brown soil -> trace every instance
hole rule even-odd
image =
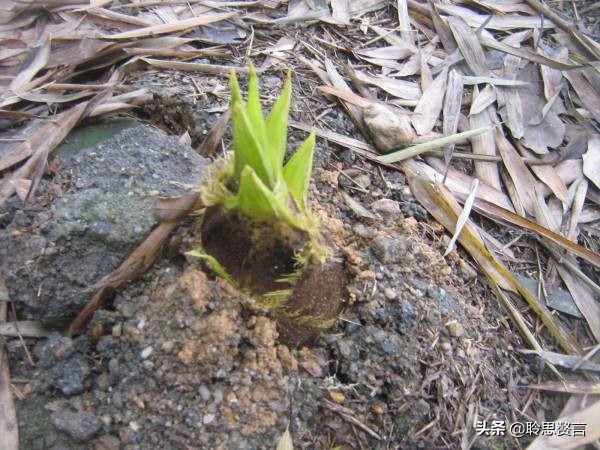
[[[298,269],[296,257],[308,243],[307,233],[284,224],[256,223],[236,212],[228,212],[218,206],[208,207],[204,215],[201,227],[202,246],[207,253],[216,258],[234,280],[238,283],[239,287],[257,296],[262,296],[271,292],[293,288],[293,292],[287,301],[282,311],[274,312],[278,318],[279,341],[289,346],[296,347],[317,337],[320,331],[340,312],[345,282],[344,265],[336,259],[322,264],[314,261],[309,262],[299,278],[293,285],[281,279]]]
[[[290,288],[288,284],[278,281],[282,276],[292,273],[295,268],[295,253],[303,248],[308,239],[305,233],[299,230],[295,230],[284,224],[253,223],[238,213],[234,212],[226,212],[219,206],[207,208],[202,222],[201,231],[202,246],[206,252],[216,258],[234,280],[238,283],[241,288],[246,289],[255,295],[261,295],[278,290]]]

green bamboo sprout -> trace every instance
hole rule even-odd
[[[315,135],[314,130],[284,165],[284,161],[287,148],[288,118],[292,91],[291,75],[288,71],[282,92],[265,119],[260,99],[259,83],[255,68],[251,63],[249,70],[248,97],[244,100],[234,69],[230,75],[233,151],[213,163],[206,184],[200,190],[205,207],[222,206],[227,210],[235,210],[241,213],[248,219],[255,222],[284,223],[308,234],[308,244],[297,255],[297,269],[289,278],[295,279],[312,257],[323,263],[330,254],[330,249],[322,243],[317,220],[308,207],[308,193],[312,171],[312,165],[315,146]],[[192,256],[203,258],[218,276],[235,283],[216,259],[201,249],[187,253]]]
[[[307,201],[315,143],[315,132],[311,134],[284,166],[283,162],[287,148],[288,115],[291,97],[291,77],[288,73],[282,93],[265,119],[261,105],[257,76],[254,67],[250,65],[248,99],[244,102],[235,71],[231,72],[230,82],[232,102],[231,106],[233,130],[233,161],[228,160],[216,165],[217,174],[213,174],[211,181],[201,192],[206,206],[222,205],[229,209],[237,209],[249,218],[259,221],[283,221],[294,227],[314,234],[315,220],[308,208]]]
[[[202,248],[187,254],[202,258],[216,275],[227,280],[243,292],[249,294],[276,317],[281,339],[295,346],[333,324],[341,306],[344,275],[342,260],[334,255],[335,249],[327,245],[320,231],[319,222],[309,208],[308,197],[315,146],[315,132],[311,133],[290,158],[284,163],[287,149],[288,119],[292,92],[291,73],[287,75],[282,92],[268,114],[264,114],[260,99],[259,84],[255,68],[250,64],[247,100],[243,98],[235,72],[230,75],[233,150],[213,163],[200,193],[205,209],[201,226]]]

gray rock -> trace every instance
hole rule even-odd
[[[49,368],[55,366],[59,362],[69,358],[74,352],[74,346],[71,338],[63,336],[57,333],[53,333],[48,336],[46,340],[39,342],[34,349],[34,354],[37,358],[38,365],[42,368]]]
[[[58,429],[66,433],[74,439],[80,442],[84,442],[89,440],[95,436],[100,430],[102,426],[102,422],[91,412],[83,412],[75,413],[61,410],[54,412],[51,416],[52,424]]]
[[[385,264],[392,263],[399,263],[410,247],[407,238],[401,236],[397,236],[393,238],[385,235],[379,235],[373,241],[371,247],[372,252],[379,261]]]
[[[84,383],[85,379],[89,373],[89,367],[81,355],[58,364],[52,368],[52,373],[54,385],[63,395],[68,396],[82,393],[84,389]]]
[[[412,428],[414,428],[419,424],[425,422],[430,412],[430,406],[425,400],[419,399],[412,404],[411,407],[406,409],[405,413],[396,416],[395,425],[399,433],[405,433]]]
[[[392,219],[401,217],[401,212],[400,208],[399,203],[393,200],[389,199],[379,199],[371,204],[371,207],[374,212],[379,213],[383,217],[387,219]]]
[[[62,162],[53,182],[62,187],[65,193],[51,204],[51,213],[38,216],[39,223],[32,223],[29,234],[15,239],[0,231],[0,250],[7,255],[0,262],[0,271],[6,274],[6,283],[13,301],[19,302],[24,316],[64,324],[89,300],[91,294],[84,290],[116,268],[157,223],[151,209],[158,196],[173,196],[182,194],[187,186],[196,184],[208,161],[196,154],[191,147],[178,143],[177,137],[167,135],[150,126],[134,122],[127,128],[115,133],[114,125],[96,124],[78,131],[86,139],[73,139],[83,147],[67,143],[56,150],[55,155]],[[95,137],[91,145],[87,134]],[[8,228],[15,228],[19,224],[11,223]]]
[[[377,148],[381,152],[387,153],[395,150],[399,150],[411,144],[415,138],[416,135],[410,123],[409,115],[403,114],[398,114],[393,110],[381,104],[374,104],[364,109],[364,121],[367,126]]]

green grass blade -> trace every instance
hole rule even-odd
[[[271,163],[265,150],[262,144],[257,137],[243,105],[239,102],[235,102],[232,106],[233,139],[234,153],[234,175],[237,179],[241,174],[246,166],[251,167],[261,180],[269,186],[273,186],[275,181],[272,174]]]
[[[268,149],[271,162],[276,171],[280,171],[282,166],[287,146],[287,138],[288,118],[292,88],[291,85],[291,73],[288,73],[284,86],[284,88],[275,104],[272,108],[266,120],[266,131],[268,138]]]
[[[255,171],[250,167],[245,167],[241,174],[239,190],[237,195],[228,206],[237,208],[244,214],[257,220],[275,220],[286,221],[292,225],[296,226],[296,221],[292,216],[284,200],[278,198],[262,181]]]
[[[242,94],[240,89],[239,84],[235,70],[231,69],[230,74],[230,80],[231,100],[231,104],[240,103],[244,105]]]
[[[263,144],[263,148],[267,149],[266,144],[266,126],[261,104],[260,99],[259,83],[254,65],[250,62],[249,73],[249,81],[247,105],[247,111],[248,117],[258,139]]]
[[[304,210],[306,207],[308,191],[312,169],[313,156],[315,145],[315,132],[313,131],[301,146],[286,164],[283,170],[283,175],[290,192],[300,208]]]
[[[186,255],[197,257],[203,259],[208,265],[215,274],[220,277],[233,284],[234,284],[233,279],[219,262],[216,258],[199,250],[195,250],[187,252],[186,251]]]

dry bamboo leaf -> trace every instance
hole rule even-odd
[[[582,33],[573,25],[565,20],[544,4],[537,0],[526,0],[527,3],[540,14],[550,19],[559,27],[569,34],[570,38],[577,44],[588,52],[588,56],[593,60],[597,60],[600,59],[600,48],[597,42]]]
[[[600,401],[596,401],[595,403],[570,415],[560,417],[561,423],[582,423],[587,425],[583,436],[565,435],[560,435],[556,434],[547,436],[543,435],[536,438],[527,450],[567,450],[581,448],[586,444],[592,443],[600,438]]]
[[[19,450],[19,435],[18,424],[15,407],[12,395],[8,356],[5,350],[4,340],[0,338],[0,448],[8,450]],[[0,325],[7,321],[7,304],[9,300],[8,291],[6,287],[4,279],[0,275]]]
[[[201,156],[208,157],[214,156],[226,130],[231,116],[231,112],[228,108],[215,122],[201,144],[196,150]]]
[[[347,205],[357,216],[368,219],[373,220],[377,220],[377,216],[364,207],[361,203],[355,200],[349,195],[343,191],[341,193],[343,198]]]
[[[473,137],[470,139],[472,148],[474,154],[495,156],[497,154],[495,138],[495,133],[492,128],[492,121],[491,116],[495,116],[495,108],[489,105],[488,108],[477,114],[472,114],[469,119],[470,128],[488,127],[489,131]],[[474,163],[475,173],[480,180],[501,192],[502,188],[498,165],[490,162],[476,161]],[[482,94],[478,94],[477,87],[474,88],[474,105]]]
[[[535,354],[547,362],[549,362],[554,365],[571,369],[578,367],[582,370],[595,371],[600,372],[600,365],[589,361],[584,361],[582,356],[576,355],[569,355],[548,351],[543,351],[523,349],[519,351],[524,354]]]
[[[528,215],[526,211],[519,195],[516,187],[510,175],[503,165],[500,170],[501,177],[506,191],[511,200],[514,209],[517,214],[524,217]]]
[[[523,48],[514,47],[501,42],[496,41],[488,37],[482,36],[480,38],[481,43],[485,46],[514,56],[519,57],[538,64],[548,66],[560,70],[567,71],[581,67],[580,65],[568,64],[546,57],[527,49]]]
[[[388,2],[385,0],[349,0],[349,9],[352,16],[357,16],[368,12],[372,12],[388,6]]]
[[[354,105],[358,106],[362,108],[366,108],[373,104],[373,101],[364,98],[355,93],[333,87],[334,86],[324,85],[317,88],[320,91],[326,94],[332,95],[338,98]]]
[[[580,216],[578,224],[587,224],[595,222],[600,220],[600,208],[590,207],[584,207]]]
[[[406,45],[402,47],[398,46],[392,46],[372,48],[362,49],[355,51],[356,54],[362,57],[379,60],[381,59],[386,60],[395,60],[393,61],[404,59],[414,54],[412,46]]]
[[[432,45],[425,48],[427,49],[422,50],[415,54],[410,57],[407,61],[402,64],[402,66],[394,75],[398,77],[406,77],[420,73],[421,67],[422,58],[425,58],[424,54],[430,54],[429,51],[432,50]]]
[[[482,269],[504,305],[510,308],[508,300],[496,286],[515,292],[519,292],[546,326],[552,335],[566,352],[576,354],[581,352],[579,346],[565,330],[542,302],[528,291],[499,260],[486,249],[479,235],[471,223],[468,221],[458,239],[461,244],[477,262]],[[412,161],[405,161],[402,166],[411,186],[411,190],[419,202],[440,223],[448,230],[452,229],[457,220],[460,209],[459,205],[450,193],[441,183],[437,183],[428,177],[418,174],[423,173],[419,163]],[[525,326],[517,309],[512,308],[510,311],[524,336],[535,349],[541,350],[541,348],[531,333]]]
[[[573,71],[564,71],[563,74],[576,92],[582,104],[591,114],[596,120],[600,121],[600,94],[579,72]]]
[[[441,175],[447,171],[446,179],[444,184],[449,188],[452,193],[462,200],[466,198],[469,192],[469,187],[473,181],[473,177],[467,175],[451,166],[447,167],[441,159],[433,157],[426,157],[425,159],[430,168],[430,176],[435,176],[436,180],[440,181],[445,177]],[[510,211],[514,211],[512,203],[509,197],[501,191],[489,186],[485,182],[481,182],[476,195],[477,201],[484,200],[488,202]]]
[[[408,11],[408,6],[406,0],[398,0],[397,4],[399,25],[400,27],[400,32],[403,40],[414,45],[414,41],[413,37],[411,33],[410,22]]]
[[[64,95],[49,93],[30,92],[18,94],[18,97],[31,102],[52,104],[57,103],[67,103],[94,95],[94,92],[83,92],[71,94],[62,94]]]
[[[501,99],[499,103],[505,108],[501,112],[508,128],[515,139],[520,139],[524,133],[524,120],[521,99],[517,90],[513,88],[501,88],[498,92]],[[503,73],[506,78],[515,79],[519,68],[520,58],[511,55],[507,55],[504,60]]]
[[[498,78],[494,77],[476,76],[463,76],[463,83],[466,85],[474,85],[479,84],[486,83],[493,86],[516,87],[521,87],[530,85],[529,83],[522,81],[518,80]]]
[[[108,102],[97,106],[91,110],[91,112],[87,115],[90,117],[94,117],[102,115],[116,112],[121,111],[127,111],[136,107],[136,105],[131,104],[123,102]]]
[[[595,394],[600,394],[600,382],[595,381],[571,380],[570,381],[548,382],[540,384],[534,384],[522,386],[531,389],[576,394],[584,394],[588,395]]]
[[[568,185],[577,179],[583,176],[583,164],[581,159],[568,159],[556,165],[555,168],[559,176],[565,185]]]
[[[326,70],[330,83],[336,88],[352,93],[352,89],[348,85],[344,79],[338,72],[335,66],[331,60],[326,57],[324,62]],[[362,109],[346,102],[342,102],[343,105],[353,122],[362,132],[366,132],[363,125]]]
[[[346,25],[350,24],[351,16],[349,10],[349,0],[331,0],[332,16],[335,22]]]
[[[382,76],[371,76],[361,71],[355,71],[355,72],[358,79],[369,84],[374,85],[394,96],[402,99],[411,100],[419,100],[421,97],[421,90],[416,83],[391,78]]]
[[[192,141],[191,137],[188,131],[187,130],[179,137],[178,142],[178,143],[183,144],[191,147]]]
[[[248,69],[245,67],[240,67],[211,64],[191,63],[187,62],[162,60],[147,58],[139,58],[144,62],[152,66],[164,69],[170,69],[197,72],[207,74],[222,76],[228,76],[232,69],[239,73],[246,73]]]
[[[155,20],[150,20],[150,18],[147,19],[141,15],[137,16],[126,14],[120,13],[109,9],[98,7],[92,7],[85,10],[87,14],[95,15],[101,17],[115,21],[126,23],[143,27],[148,27],[161,23]]]
[[[402,69],[403,65],[395,60],[393,59],[387,59],[367,57],[358,55],[360,58],[368,62],[372,65],[379,66],[386,69],[390,69],[394,71],[398,71]],[[384,70],[384,72],[388,72],[391,70]]]
[[[455,243],[463,228],[469,218],[479,183],[479,179],[474,179],[472,185],[471,185],[469,194],[466,199],[461,212],[457,220],[455,229],[452,237],[443,255],[445,257],[454,249]]]
[[[536,223],[518,215],[511,211],[487,200],[478,198],[473,207],[482,214],[494,220],[534,232],[539,236],[548,240],[577,256],[580,257],[596,267],[600,267],[600,256],[584,247],[574,243],[563,236],[555,232]]]
[[[377,33],[378,36],[384,40],[389,44],[393,46],[404,47],[408,47],[412,49],[412,53],[417,53],[418,49],[417,48],[412,41],[412,39],[406,40],[402,37],[399,36],[391,30],[382,28],[376,25],[371,25],[370,28]]]
[[[479,114],[496,101],[496,92],[492,85],[487,84],[482,91],[477,93],[477,95],[473,94],[473,99],[469,113],[469,115]],[[476,90],[478,88],[475,86]]]
[[[544,105],[540,114],[529,119],[526,125],[533,126],[537,126],[541,124],[546,118],[554,106],[555,102],[559,100],[561,94],[560,90],[555,93],[553,97],[549,99],[547,103]]]
[[[447,67],[441,72],[423,94],[415,109],[411,121],[418,135],[423,135],[433,130],[442,108],[448,73]]]
[[[450,71],[444,100],[443,111],[443,134],[447,136],[457,133],[463,90],[462,75],[454,69]],[[444,147],[444,159],[447,165],[450,162],[452,153],[454,149],[454,144],[449,144]],[[470,127],[474,128],[478,127]]]
[[[46,66],[50,56],[50,49],[51,43],[50,39],[46,39],[43,44],[33,49],[19,73],[11,82],[8,89],[15,93],[19,93],[23,92],[25,87],[34,77],[38,72]]]
[[[595,136],[588,141],[588,150],[582,155],[583,163],[583,172],[588,179],[593,182],[596,187],[600,189],[600,136]]]
[[[17,336],[39,338],[46,337],[52,332],[37,321],[18,321],[14,322],[4,323],[0,322],[0,336],[8,336],[15,337]]]
[[[19,179],[17,180],[10,180],[10,183],[14,186],[16,194],[22,202],[25,202],[27,196],[31,189],[32,181],[28,179]]]
[[[421,88],[424,93],[431,84],[432,84],[433,80],[433,76],[428,64],[426,58],[420,57],[420,62]]]
[[[176,22],[149,26],[126,32],[102,36],[103,39],[113,40],[128,39],[153,36],[160,34],[173,33],[186,30],[200,26],[216,22],[230,18],[236,14],[236,12],[230,12],[226,13],[206,14],[188,19],[180,20]]]
[[[565,111],[561,98],[556,98],[547,111],[543,112],[546,105],[544,98],[542,82],[538,68],[534,64],[529,64],[519,71],[518,78],[529,82],[530,86],[526,89],[520,89],[518,93],[522,107],[523,116],[531,119],[524,121],[523,140],[523,144],[538,154],[548,153],[549,149],[558,148],[564,140],[566,130],[566,126],[559,116]],[[540,117],[544,118],[538,123],[535,122]],[[536,120],[530,121],[535,118]]]
[[[50,68],[62,66],[74,66],[83,64],[93,59],[103,57],[109,51],[115,50],[115,44],[90,37],[84,37],[83,39],[72,41],[53,50],[52,57],[46,66]],[[127,45],[132,45],[128,43]]]
[[[544,93],[545,97],[548,101],[556,95],[561,89],[562,72],[561,71],[545,65],[541,65],[540,68],[541,74],[544,84]],[[568,61],[568,48],[560,48],[555,52],[554,57],[557,60],[564,62]],[[544,56],[550,57],[553,56],[549,54],[541,48],[538,48],[538,52]]]
[[[441,42],[448,55],[454,53],[458,48],[457,44],[452,35],[452,31],[446,21],[442,19],[437,10],[437,4],[431,9],[431,16],[433,21],[434,27]]]
[[[39,128],[31,138],[29,142],[37,144],[32,149],[33,156],[10,177],[0,188],[0,205],[4,204],[12,195],[16,189],[12,181],[30,177],[40,161],[44,160],[47,156],[64,138],[77,123],[81,118],[88,105],[86,101],[56,116],[52,122],[48,122],[43,126]]]
[[[516,150],[503,134],[502,130],[498,127],[495,132],[495,139],[498,151],[502,158],[505,166],[515,186],[519,201],[530,215],[535,215],[535,197],[531,194],[536,188],[537,182],[529,170]]]
[[[199,192],[193,190],[187,192],[181,196],[175,197],[161,198],[152,208],[153,215],[162,223],[179,221],[183,219],[193,211],[197,211],[203,207],[203,203],[199,198]]]
[[[293,443],[292,439],[291,434],[289,431],[289,426],[285,431],[284,433],[279,440],[277,446],[276,450],[293,450]]]
[[[481,0],[471,0],[472,3],[480,6],[486,10],[502,15],[509,13],[524,13],[527,15],[534,15],[535,13],[533,9],[524,4],[520,2],[514,2],[510,0],[506,2],[490,0],[491,1]]]
[[[560,200],[564,202],[566,201],[567,187],[560,177],[558,173],[552,165],[548,164],[546,165],[533,165],[529,166],[530,170],[534,173],[536,177],[549,187],[552,192]],[[517,145],[518,148],[521,155],[526,158],[533,158],[534,154],[530,151],[521,145]]]
[[[570,204],[570,212],[567,224],[566,232],[562,232],[567,238],[576,243],[578,242],[578,236],[577,225],[579,221],[587,195],[588,183],[586,179],[581,179],[574,183],[573,182],[574,192],[572,201]]]
[[[474,31],[469,27],[461,17],[450,17],[448,20],[451,30],[461,52],[467,64],[476,76],[489,76],[491,75],[486,63],[485,55],[478,38]]]
[[[537,29],[554,27],[553,23],[546,19],[543,22],[540,17],[530,16],[525,16],[514,14],[506,14],[501,16],[495,15],[488,21],[489,15],[479,14],[468,8],[450,4],[436,4],[436,8],[443,12],[462,19],[472,28],[478,29],[485,23],[485,27],[489,29],[510,31],[516,28],[526,28]]]
[[[556,267],[560,275],[579,310],[585,319],[596,342],[600,342],[600,304],[597,300],[597,295],[587,284],[583,283],[580,278],[575,275],[565,266],[559,261]],[[573,260],[572,264],[576,264]]]
[[[317,136],[357,152],[369,159],[374,160],[377,158],[377,154],[376,149],[367,143],[347,136],[327,130],[314,127],[290,119],[288,124],[292,127],[307,132],[314,130]]]

